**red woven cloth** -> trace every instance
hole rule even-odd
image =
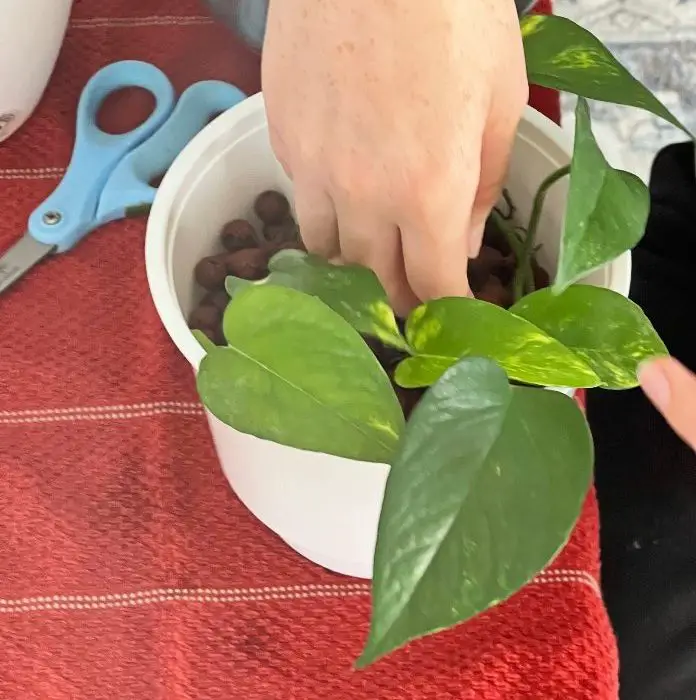
[[[149,298],[143,260],[143,220],[112,223],[85,240],[73,252],[41,264],[0,300],[0,698],[11,700],[153,699],[252,700],[554,700],[616,700],[617,666],[614,641],[598,591],[598,523],[595,499],[591,494],[572,540],[551,568],[507,602],[465,626],[415,643],[362,673],[351,669],[368,629],[369,585],[331,574],[303,560],[251,516],[233,495],[216,461],[190,369],[166,336]],[[89,77],[108,62],[129,58],[150,60],[165,70],[180,89],[192,81],[211,77],[231,80],[250,93],[257,87],[258,62],[221,27],[211,23],[195,0],[77,0],[66,42],[49,89],[34,119],[0,148],[1,250],[22,233],[29,212],[55,187],[70,156],[78,94]],[[535,93],[544,110],[558,117],[557,98]]]

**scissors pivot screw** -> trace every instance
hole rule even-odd
[[[61,222],[62,216],[59,212],[53,211],[49,211],[44,214],[42,218],[43,223],[49,226],[54,226]]]

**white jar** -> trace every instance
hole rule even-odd
[[[262,93],[258,93],[232,108],[205,127],[182,151],[163,179],[149,217],[145,247],[147,275],[155,307],[172,340],[196,371],[204,353],[185,321],[202,296],[194,283],[193,264],[217,249],[221,227],[231,219],[252,217],[254,196],[267,189],[281,189],[292,200],[291,184],[272,152]],[[389,466],[298,450],[238,432],[208,414],[211,432],[223,472],[240,500],[267,526],[307,559],[335,572],[363,578],[371,577],[378,522]],[[524,112],[513,148],[506,184],[521,221],[528,221],[537,188],[551,172],[571,162],[572,136],[528,106]],[[545,270],[556,271],[568,186],[567,181],[558,184],[548,193],[537,231],[540,261]],[[589,275],[583,281],[627,295],[630,282],[631,257],[629,252]]]
[[[24,124],[36,107],[42,96],[53,71],[65,34],[73,0],[0,0],[0,143],[7,138]]]

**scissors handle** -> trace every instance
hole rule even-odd
[[[97,218],[100,225],[142,211],[152,204],[157,190],[150,183],[169,169],[175,159],[189,142],[212,118],[229,109],[246,98],[245,94],[235,86],[221,81],[210,80],[195,83],[184,91],[170,116],[159,130],[131,152],[117,165],[104,187],[97,211]]]
[[[174,89],[166,75],[152,64],[138,61],[123,61],[111,64],[100,70],[89,80],[81,94],[77,111],[75,145],[69,166],[59,186],[29,217],[29,232],[39,242],[54,246],[56,252],[66,252],[98,225],[95,215],[102,189],[117,164],[124,156],[158,129],[171,113],[175,100]],[[121,89],[140,86],[152,93],[156,101],[155,109],[144,122],[129,132],[122,134],[108,134],[97,126],[96,119],[100,106],[109,95]]]

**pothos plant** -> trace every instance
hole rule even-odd
[[[590,485],[593,465],[593,443],[584,415],[570,396],[541,387],[628,389],[637,386],[637,366],[644,360],[668,352],[641,309],[617,293],[577,282],[635,246],[642,235],[650,206],[647,188],[637,176],[609,166],[593,137],[587,98],[642,108],[687,131],[653,95],[625,69],[593,35],[566,18],[530,15],[521,21],[529,83],[578,94],[574,149],[570,165],[551,174],[539,188],[523,235],[499,212],[493,212],[517,259],[514,286],[516,301],[509,310],[470,298],[443,298],[423,304],[411,313],[402,329],[375,274],[357,266],[337,267],[297,251],[282,251],[271,260],[269,277],[257,284],[228,277],[229,303],[222,322],[228,346],[217,347],[198,335],[207,352],[200,366],[197,388],[210,412],[237,430],[285,445],[391,466],[384,495],[375,554],[371,630],[358,665],[363,666],[416,638],[456,625],[510,597],[548,564],[567,541]],[[534,291],[530,263],[536,244],[534,239],[547,190],[568,177],[568,197],[557,269],[552,287]],[[369,335],[396,350],[400,358],[391,380],[364,340]],[[428,388],[406,422],[391,381],[403,388]]]

